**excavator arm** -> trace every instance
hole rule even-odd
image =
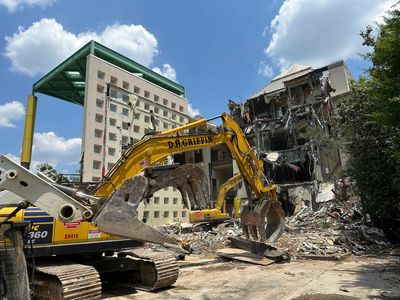
[[[224,113],[220,116],[209,119],[204,119],[152,135],[145,138],[128,149],[107,175],[94,192],[94,195],[104,197],[111,194],[121,186],[127,180],[131,178],[142,181],[142,186],[146,186],[143,193],[136,193],[134,198],[129,198],[128,202],[137,208],[137,203],[152,195],[151,185],[157,185],[155,179],[152,183],[143,179],[141,174],[147,167],[156,165],[164,161],[169,155],[202,149],[223,144],[227,146],[233,158],[236,162],[247,192],[248,203],[242,213],[242,223],[244,232],[247,237],[264,241],[275,241],[283,233],[284,227],[285,215],[277,199],[276,187],[270,184],[264,176],[263,167],[263,161],[258,158],[246,139],[244,134],[238,124],[227,114]],[[209,194],[205,195],[204,183],[199,186],[192,186],[192,192],[188,199],[198,198],[195,202],[191,201],[191,208],[204,209],[210,204]],[[203,133],[193,133],[189,131],[205,125],[210,121],[218,118],[222,119],[222,125],[217,129]],[[184,199],[186,190],[180,189],[178,178],[193,177],[187,180],[195,185],[203,176],[194,176],[189,172],[185,174],[178,172],[176,176],[172,175],[171,186],[176,181]],[[100,216],[94,219],[99,225],[104,215],[114,214],[115,206],[109,209],[106,203]],[[125,206],[121,211],[127,211]],[[221,190],[221,195],[226,193]]]
[[[184,201],[193,208],[202,209],[209,207],[210,203],[207,180],[200,168],[194,165],[174,166],[170,167],[160,166],[170,155],[226,144],[237,164],[248,194],[248,203],[242,213],[242,222],[245,235],[256,239],[273,241],[282,234],[284,226],[284,213],[277,199],[276,187],[269,184],[263,173],[263,162],[257,158],[256,154],[247,141],[238,124],[226,113],[211,119],[203,119],[177,128],[146,136],[127,150],[100,183],[91,195],[87,195],[57,187],[15,164],[4,156],[0,156],[0,190],[9,190],[44,210],[54,217],[64,222],[87,220],[98,226],[104,232],[129,238],[161,244],[176,244],[174,240],[142,222],[138,219],[137,208],[140,202],[151,197],[154,192],[166,186],[175,186],[181,191]],[[210,120],[221,118],[222,124],[218,129],[204,133],[192,133],[196,128],[206,125]]]

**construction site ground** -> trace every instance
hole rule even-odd
[[[386,253],[373,256],[352,256],[340,261],[296,260],[289,263],[264,266],[241,262],[224,260],[215,255],[189,255],[184,261],[180,261],[180,275],[176,283],[170,288],[153,293],[137,291],[122,284],[115,284],[107,286],[103,294],[103,299],[235,299],[322,299],[326,300],[337,299],[400,299],[400,257]]]

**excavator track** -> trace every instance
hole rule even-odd
[[[72,263],[64,263],[48,262],[50,263],[36,264],[34,270],[35,274],[32,279],[33,299],[52,299],[59,300],[63,299],[68,300],[100,299],[101,295],[101,282],[99,273],[91,266]]]
[[[156,252],[146,249],[133,249],[120,252],[127,256],[127,258],[138,261],[140,266],[141,282],[136,284],[135,283],[135,288],[146,291],[153,291],[173,285],[176,281],[179,275],[179,266],[177,261],[173,255],[162,252]]]
[[[117,256],[104,256],[88,259],[81,259],[78,264],[64,259],[59,260],[53,259],[36,263],[32,271],[32,265],[30,271],[31,275],[34,274],[31,279],[33,292],[33,299],[69,300],[100,299],[102,290],[102,282],[101,277],[104,277],[106,281],[110,276],[117,279],[116,283],[131,287],[140,290],[150,292],[170,286],[175,283],[179,275],[179,266],[174,256],[168,253],[162,252],[155,252],[149,249],[143,248],[135,248],[117,252]]]

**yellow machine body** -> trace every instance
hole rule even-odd
[[[64,223],[52,217],[44,211],[35,207],[29,207],[20,211],[9,221],[19,222],[23,221],[27,222],[31,222],[31,228],[26,237],[26,242],[35,246],[58,245],[73,243],[90,243],[94,242],[115,240],[121,238],[101,232],[98,228],[86,221],[80,222],[76,222]],[[0,221],[11,213],[16,208],[12,207],[9,207],[0,209]]]

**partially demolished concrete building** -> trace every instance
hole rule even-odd
[[[339,61],[317,69],[299,65],[294,65],[280,74],[264,87],[253,95],[243,104],[237,104],[230,100],[228,106],[231,114],[242,127],[249,141],[257,150],[265,161],[265,174],[275,183],[280,184],[281,189],[299,186],[299,185],[315,191],[319,182],[329,180],[335,172],[343,165],[345,158],[338,148],[330,138],[335,122],[335,112],[338,100],[349,92],[351,75],[343,61]]]

